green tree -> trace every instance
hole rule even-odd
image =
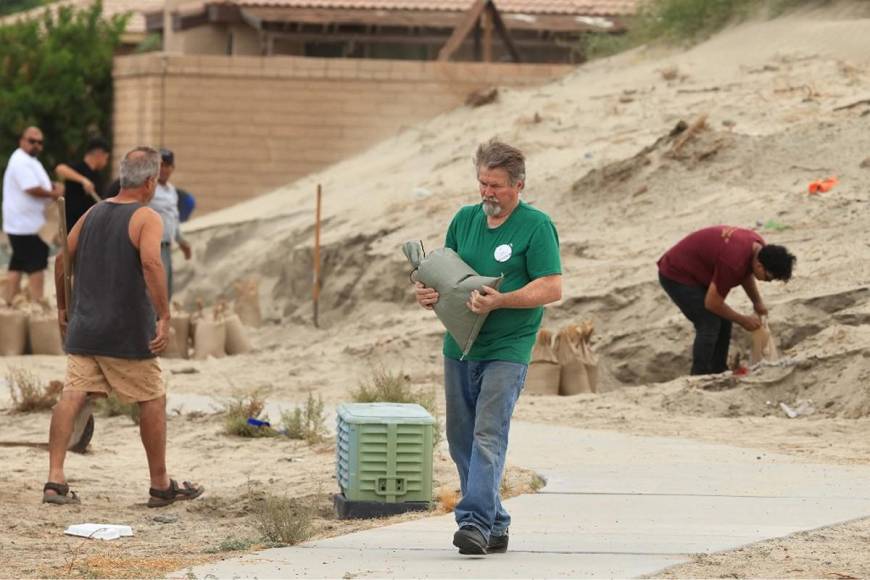
[[[47,168],[80,155],[89,137],[109,134],[112,104],[112,59],[126,26],[128,15],[103,18],[102,3],[98,0],[90,7],[76,10],[71,7],[62,7],[54,13],[48,12],[35,19],[0,26],[0,170],[4,170],[9,157],[16,147],[21,133],[26,126],[35,125],[42,129],[46,143],[40,159]]]
[[[44,0],[0,0],[0,17],[18,12],[28,10],[42,5],[47,2]]]

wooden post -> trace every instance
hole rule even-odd
[[[314,274],[313,283],[313,319],[315,328],[319,328],[319,319],[318,319],[320,287],[321,282],[320,275],[320,238],[321,216],[321,206],[322,188],[318,183],[316,197],[316,212],[315,235],[313,269]]]
[[[68,234],[66,222],[65,197],[59,197],[57,202],[59,217],[59,224],[60,238],[62,253],[62,260],[64,271],[63,276],[65,309],[68,321],[69,319],[71,304],[71,283],[70,260],[67,237],[68,239]]]
[[[493,23],[492,10],[488,9],[483,11],[480,20],[483,30],[483,62],[490,63],[493,61]]]

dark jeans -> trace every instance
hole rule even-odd
[[[696,333],[693,349],[692,375],[714,374],[726,371],[728,351],[731,337],[732,323],[706,309],[704,303],[707,289],[703,287],[688,286],[674,281],[659,274],[659,280],[661,285],[671,299],[694,325]]]

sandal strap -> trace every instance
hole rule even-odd
[[[69,494],[69,485],[65,483],[46,482],[44,486],[43,493],[50,490],[55,492],[59,495],[65,496]]]
[[[163,490],[156,488],[151,487],[149,490],[149,494],[150,496],[162,499],[171,500],[176,496],[178,489],[178,485],[175,479],[170,479],[170,485],[168,489]]]

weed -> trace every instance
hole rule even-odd
[[[140,418],[140,408],[138,403],[124,403],[119,400],[116,395],[111,394],[107,397],[103,397],[96,400],[95,407],[104,417],[126,416],[130,418],[134,424],[139,424]]]
[[[434,390],[428,391],[412,388],[410,377],[401,372],[392,373],[381,367],[375,367],[372,371],[370,379],[366,382],[361,383],[356,389],[351,391],[352,400],[359,403],[382,402],[405,403],[416,403],[425,408],[435,419],[433,434],[433,445],[437,445],[441,437],[441,425]]]
[[[529,484],[532,491],[536,493],[545,487],[547,482],[545,478],[536,473],[535,472],[532,476]]]
[[[261,391],[254,391],[246,395],[238,396],[225,403],[221,409],[224,414],[224,430],[226,434],[249,438],[262,437],[272,437],[278,435],[277,431],[268,427],[253,426],[248,424],[248,418],[265,421],[269,418],[263,414],[266,403]]]
[[[311,506],[289,498],[267,495],[258,507],[257,514],[257,524],[265,541],[275,544],[295,545],[309,539],[313,532],[313,524],[314,512]]]
[[[59,381],[51,381],[46,385],[30,371],[20,368],[10,368],[7,374],[7,381],[10,391],[14,411],[24,413],[51,409],[56,403],[63,388],[63,383]]]
[[[204,550],[205,553],[211,554],[234,551],[243,551],[248,549],[257,543],[255,540],[243,538],[229,537],[223,540],[215,547]]]
[[[289,439],[304,439],[310,444],[315,444],[325,439],[327,433],[325,423],[324,404],[321,396],[314,398],[313,394],[309,392],[304,408],[297,407],[291,412],[282,412],[281,422]]]

